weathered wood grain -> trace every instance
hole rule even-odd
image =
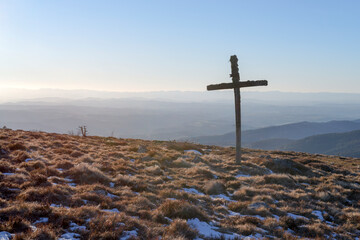
[[[248,80],[250,81],[246,81],[231,83],[224,83],[208,85],[207,88],[208,91],[226,89],[231,89],[248,87],[259,86],[267,86],[268,84],[267,80],[258,80],[254,81]]]

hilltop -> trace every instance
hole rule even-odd
[[[245,238],[286,239],[310,238],[325,239],[354,239],[360,235],[360,159],[289,152],[244,149],[243,162],[239,165],[234,164],[235,149],[182,142],[152,141],[92,136],[84,137],[53,133],[18,131],[0,129],[0,238],[9,239],[241,239]]]

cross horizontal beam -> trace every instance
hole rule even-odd
[[[248,80],[250,81],[245,81],[233,83],[222,83],[218,84],[208,85],[207,88],[208,91],[224,89],[230,89],[247,87],[260,86],[267,86],[268,84],[267,80],[260,80],[252,81]]]

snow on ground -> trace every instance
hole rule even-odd
[[[2,174],[7,176],[14,175],[16,173],[2,173]]]
[[[114,209],[102,209],[102,211],[112,213],[120,213],[120,211],[116,208],[112,208]]]
[[[86,230],[86,227],[84,226],[80,226],[73,222],[71,222],[70,225],[69,229],[71,230],[69,231],[82,231]]]
[[[33,223],[33,225],[40,223],[47,223],[49,219],[47,217],[43,217]]]
[[[212,226],[206,222],[200,221],[199,219],[195,218],[196,219],[191,219],[187,220],[187,223],[193,228],[197,230],[198,230],[199,234],[206,238],[214,237],[215,238],[219,238],[222,236],[226,239],[233,239],[238,238],[241,236],[235,233],[231,234],[224,234],[217,231],[215,231],[219,228]]]
[[[0,240],[9,240],[13,237],[12,236],[9,232],[3,231],[1,232],[0,233]]]
[[[206,195],[202,193],[197,190],[198,189],[192,188],[183,188],[182,190],[188,193],[200,195]]]
[[[259,218],[260,220],[264,221],[266,218],[259,215],[243,215],[239,213],[229,210],[228,209],[229,215],[230,216],[236,216],[245,217],[247,216]],[[275,217],[279,218],[278,216],[274,215],[274,218],[277,218]]]
[[[59,208],[62,207],[70,209],[69,208],[68,206],[64,206],[60,204],[51,204],[50,207],[55,207]]]
[[[80,235],[76,233],[71,233],[67,232],[69,233],[62,234],[58,240],[76,240],[80,239]]]
[[[287,215],[292,218],[295,219],[301,218],[306,219],[308,220],[309,219],[303,216],[299,215],[297,215],[292,213],[288,213]]]
[[[168,200],[178,200],[175,198],[165,198]]]
[[[109,184],[111,188],[114,188],[115,187],[115,183],[111,182]]]
[[[227,201],[231,201],[234,202],[236,201],[229,198],[231,197],[229,197],[224,194],[221,194],[217,195],[211,195],[211,198],[214,199],[220,199],[218,198],[223,199]]]
[[[34,160],[30,158],[28,158],[24,160],[26,161],[24,162],[28,162]]]
[[[236,178],[243,177],[251,177],[251,175],[240,173],[235,176]]]
[[[200,155],[204,155],[202,153],[196,150],[186,150],[183,152],[188,153],[192,153]]]
[[[119,196],[109,193],[107,193],[107,196],[111,198],[119,198]]]
[[[137,229],[129,231],[124,231],[121,237],[120,236],[120,240],[127,240],[134,236],[135,237],[137,237]]]
[[[321,211],[315,210],[311,212],[313,213],[312,214],[316,216],[317,216],[317,217],[320,221],[324,221],[323,215]]]

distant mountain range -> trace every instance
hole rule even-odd
[[[290,141],[284,145],[276,147],[278,150],[282,150],[302,152],[313,153],[318,153],[322,154],[343,156],[360,158],[360,130],[353,131],[344,133],[334,133],[317,135],[305,138],[300,140]]]
[[[302,122],[269,127],[244,131],[242,135],[242,142],[244,147],[268,150],[284,150],[326,154],[354,157],[360,157],[360,119],[353,121],[334,121],[315,123],[317,122]],[[225,146],[235,146],[235,132],[231,132],[223,135],[211,136],[204,136],[187,139],[188,141],[197,142],[203,144]]]

